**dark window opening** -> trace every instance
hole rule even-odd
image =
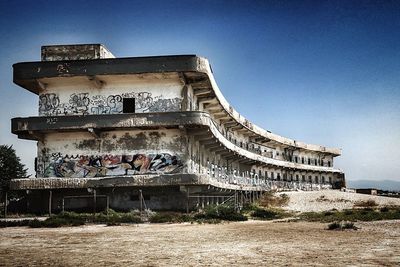
[[[295,162],[298,163],[298,158],[299,157],[295,156]]]
[[[308,164],[311,165],[311,159],[309,157],[308,162]]]
[[[123,113],[135,113],[135,98],[123,98]]]
[[[328,161],[328,167],[331,167],[331,163],[332,162]]]
[[[301,160],[302,160],[302,164],[304,164],[304,157],[302,157]]]

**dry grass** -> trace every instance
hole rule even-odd
[[[398,266],[400,259],[400,221],[356,223],[361,229],[357,231],[328,231],[325,224],[309,222],[283,223],[275,223],[264,221],[249,221],[245,222],[214,224],[141,224],[108,227],[97,225],[76,227],[36,229],[24,227],[0,229],[0,266],[165,266],[332,266]]]
[[[375,200],[371,199],[367,199],[369,200],[363,200],[357,201],[354,203],[354,207],[357,208],[372,208],[378,206],[378,205]]]
[[[272,207],[282,207],[288,204],[289,200],[289,196],[286,194],[284,194],[276,195],[275,192],[270,191],[265,193],[264,193],[258,202],[258,203],[260,206],[269,208]]]

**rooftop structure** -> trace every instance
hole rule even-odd
[[[67,198],[69,209],[78,209],[90,206],[90,201],[83,198],[94,192],[104,197],[108,206],[115,209],[135,209],[145,201],[148,207],[154,209],[194,209],[207,204],[257,197],[263,190],[286,189],[320,190],[326,188],[339,188],[344,185],[344,173],[333,167],[333,159],[341,154],[340,149],[308,144],[280,136],[255,125],[241,115],[226,101],[216,83],[208,60],[194,55],[116,58],[103,45],[88,45],[42,46],[42,61],[14,64],[14,82],[37,95],[39,99],[38,116],[12,119],[12,132],[20,138],[38,141],[35,178],[13,180],[11,186],[12,190],[29,190],[32,210],[41,210],[50,190],[53,197],[50,203],[54,210],[65,208]]]

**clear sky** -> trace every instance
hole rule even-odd
[[[228,101],[242,114],[256,124],[283,136],[310,143],[342,148],[343,155],[337,158],[335,165],[345,171],[347,179],[390,179],[400,181],[400,1],[175,1],[17,1],[0,0],[0,144],[13,144],[24,163],[33,171],[33,162],[37,147],[34,141],[19,140],[11,134],[10,121],[12,117],[37,115],[38,97],[12,84],[12,63],[26,61],[40,61],[40,45],[87,43],[103,43],[118,57],[178,54],[197,54],[208,58],[211,63],[217,83]]]

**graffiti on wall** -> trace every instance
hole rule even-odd
[[[88,156],[86,155],[63,155],[59,153],[55,153],[50,158],[50,164],[46,167],[44,175],[46,177],[70,177],[74,178],[89,177],[117,176],[150,173],[166,174],[171,173],[177,173],[183,168],[183,164],[178,156],[174,156],[167,153],[151,154],[117,155]]]
[[[135,111],[139,113],[148,112],[158,112],[179,111],[181,108],[181,99],[177,98],[167,99],[162,96],[152,96],[152,94],[148,92],[132,92],[130,93],[124,93],[120,95],[95,95],[89,96],[89,93],[77,93],[71,94],[67,103],[62,103],[58,95],[53,93],[39,95],[39,115],[44,116],[73,115],[102,114],[115,114],[122,113],[123,109],[123,98],[135,98]]]

